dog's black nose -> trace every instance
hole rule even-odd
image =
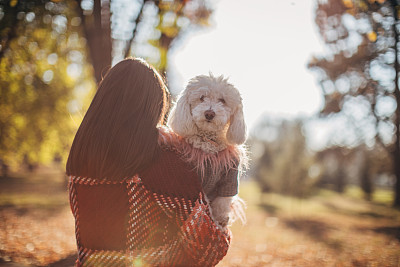
[[[204,112],[205,117],[208,121],[212,120],[215,116],[215,112],[212,110],[207,110],[206,112],[205,110],[205,114]]]

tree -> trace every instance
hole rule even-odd
[[[107,70],[111,67],[112,59],[112,50],[111,27],[110,1],[106,0],[102,1],[98,0],[90,1],[86,1],[78,0],[76,5],[78,13],[81,19],[84,32],[88,46],[88,52],[90,56],[90,61],[93,67],[95,80],[99,83]],[[93,5],[89,4],[93,1]]]
[[[351,154],[348,148],[340,147],[331,147],[318,152],[316,156],[317,160],[321,166],[321,178],[319,182],[320,186],[332,185],[334,190],[340,193],[343,193],[348,182],[348,165],[353,165]]]
[[[254,169],[254,176],[263,191],[269,191],[301,197],[304,197],[310,194],[312,189],[319,179],[319,173],[314,164],[314,157],[307,149],[305,136],[302,134],[303,122],[299,120],[295,121],[289,121],[273,120],[266,118],[256,127],[253,142],[253,148],[262,149],[261,155],[255,164]]]
[[[91,61],[94,68],[96,82],[100,81],[104,73],[111,65],[128,56],[137,56],[145,58],[164,75],[167,67],[167,54],[174,41],[185,34],[187,30],[197,26],[203,26],[208,25],[208,21],[212,11],[209,3],[205,0],[137,0],[133,1],[109,0],[78,0],[78,12],[81,18],[88,45]],[[132,10],[128,14],[126,10]]]
[[[400,206],[400,104],[398,50],[399,41],[398,34],[398,1],[372,0],[367,1],[361,0],[328,0],[326,1],[318,1],[315,20],[322,38],[328,51],[325,56],[315,57],[309,62],[309,67],[317,72],[319,81],[326,102],[321,112],[322,116],[336,114],[336,116],[345,116],[354,126],[355,135],[361,137],[357,141],[384,147],[392,159],[393,173],[396,178],[394,206]]]
[[[92,78],[92,69],[90,65],[86,64],[85,43],[80,30],[80,19],[74,12],[75,1],[66,1],[55,3],[47,1],[36,5],[32,2],[16,5],[16,21],[10,16],[3,16],[1,21],[2,25],[9,25],[12,29],[1,28],[2,34],[11,31],[15,32],[12,38],[7,37],[0,62],[0,158],[4,171],[8,170],[5,166],[17,167],[24,163],[31,167],[38,163],[47,163],[60,158],[65,160],[75,132],[89,103],[95,85]],[[2,5],[0,9],[5,10],[11,7]],[[12,4],[11,0],[4,5]]]
[[[138,0],[134,1],[112,0],[68,0],[64,1],[36,0],[17,0],[5,1],[0,0],[0,160],[2,172],[7,172],[7,166],[18,166],[22,163],[32,166],[38,163],[47,163],[55,158],[65,159],[74,135],[87,108],[96,83],[100,81],[106,70],[126,55],[133,55],[146,58],[164,74],[167,66],[167,52],[175,40],[193,26],[206,25],[211,11],[206,0],[177,0],[173,1],[161,0]],[[153,55],[145,53],[149,51],[159,51]],[[131,25],[127,29],[120,26]],[[135,9],[129,10],[132,5]],[[117,20],[122,17],[122,22]]]

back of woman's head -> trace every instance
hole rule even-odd
[[[72,145],[67,164],[67,174],[76,176],[117,180],[132,176],[147,167],[152,159],[157,155],[159,148],[157,143],[158,137],[157,125],[163,122],[168,103],[168,92],[161,77],[154,69],[143,60],[130,58],[122,61],[109,70],[100,84],[97,92],[79,128]]]

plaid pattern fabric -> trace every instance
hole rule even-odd
[[[71,208],[75,220],[78,255],[76,266],[214,266],[226,255],[230,241],[230,232],[222,232],[211,219],[209,208],[202,193],[194,200],[176,196],[157,193],[149,190],[138,176],[120,181],[97,180],[95,179],[70,176],[69,181],[69,192]],[[125,244],[120,247],[117,242],[114,249],[107,249],[97,248],[88,241],[87,235],[83,229],[90,229],[87,225],[97,229],[97,223],[109,220],[112,226],[113,219],[101,213],[96,213],[91,217],[83,222],[81,209],[102,209],[103,205],[95,202],[88,205],[87,201],[80,196],[81,192],[92,192],[100,198],[104,196],[98,194],[104,190],[115,191],[117,195],[123,194],[122,199],[127,199],[126,215],[119,213],[121,218],[125,218],[121,224],[98,230],[94,236],[102,241],[102,235],[114,230],[113,227],[126,226],[123,230]],[[113,212],[113,206],[108,209]],[[117,217],[115,221],[119,221]]]

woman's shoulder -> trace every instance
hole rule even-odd
[[[184,139],[178,135],[169,128],[166,126],[162,126],[158,128],[158,129],[159,134],[158,143],[162,149],[167,150],[172,150],[176,152],[179,152],[181,146],[186,143]]]

